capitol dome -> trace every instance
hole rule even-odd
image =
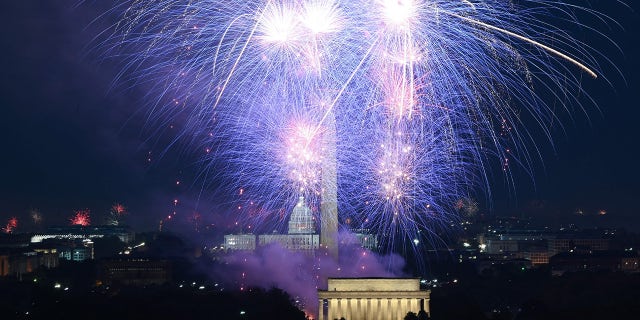
[[[311,210],[304,202],[304,197],[301,196],[297,204],[294,208],[291,215],[289,220],[288,231],[289,234],[315,234],[315,221],[312,214]]]

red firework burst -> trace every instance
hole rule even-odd
[[[118,215],[122,215],[126,213],[126,209],[123,205],[119,203],[115,203],[112,207],[112,212]]]
[[[17,228],[18,224],[18,219],[15,217],[11,217],[7,222],[6,227],[1,230],[6,233],[11,233]]]
[[[75,210],[74,214],[70,220],[71,225],[89,226],[91,221],[90,220],[90,211],[89,209],[86,209],[82,210]]]

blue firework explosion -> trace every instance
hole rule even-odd
[[[533,122],[545,135],[556,116],[548,101],[558,101],[567,106],[580,106],[577,95],[585,94],[580,86],[583,76],[596,78],[598,52],[576,40],[553,21],[577,27],[576,11],[597,15],[589,10],[558,1],[452,0],[165,0],[161,1],[128,1],[115,9],[121,17],[109,39],[103,43],[109,55],[116,55],[127,61],[121,77],[149,86],[149,121],[159,129],[178,118],[184,123],[179,139],[205,151],[205,168],[216,168],[213,179],[224,182],[226,193],[243,195],[252,204],[241,211],[261,221],[270,219],[285,206],[292,207],[302,194],[312,207],[318,209],[324,187],[322,170],[328,162],[335,163],[340,216],[377,231],[399,230],[408,235],[437,223],[450,224],[456,201],[486,187],[490,163],[499,162],[508,175],[510,161],[528,167],[535,144],[525,123]]]

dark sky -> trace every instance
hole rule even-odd
[[[92,20],[107,9],[106,4],[88,3],[75,7],[77,0],[49,1],[24,0],[20,1],[3,1],[0,5],[0,34],[2,74],[0,91],[0,221],[16,215],[27,221],[29,208],[39,208],[48,223],[64,223],[74,209],[89,208],[99,217],[115,202],[123,202],[137,217],[136,222],[149,230],[165,215],[173,210],[173,199],[180,198],[189,203],[199,195],[200,187],[190,185],[194,158],[177,150],[159,158],[161,147],[150,142],[144,128],[144,116],[141,112],[143,88],[127,90],[112,85],[119,68],[106,62],[102,63],[91,50],[91,38],[106,25],[91,24]],[[585,84],[601,111],[589,106],[586,114],[577,114],[572,120],[563,115],[564,132],[559,126],[554,134],[554,147],[541,141],[544,163],[535,164],[535,183],[520,172],[516,172],[516,191],[508,191],[499,178],[494,182],[492,214],[532,214],[548,220],[578,219],[570,213],[579,208],[592,215],[589,221],[630,226],[640,231],[640,216],[636,199],[640,196],[638,160],[640,106],[636,97],[640,89],[637,36],[640,32],[638,5],[632,4],[633,9],[607,1],[591,1],[594,8],[615,18],[622,26],[598,27],[619,46],[620,50],[597,39],[594,45],[611,58],[622,74],[603,63],[605,73],[611,84],[603,80],[585,80]],[[606,218],[596,217],[595,212],[601,209],[608,210]],[[186,205],[182,209],[186,215],[195,210]],[[146,161],[149,151],[153,152],[151,165]],[[482,201],[485,212],[491,207]],[[175,185],[177,180],[185,181],[179,186]]]

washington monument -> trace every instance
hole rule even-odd
[[[327,126],[326,130],[323,135],[324,160],[322,163],[322,175],[321,216],[320,245],[326,249],[330,255],[337,259],[338,258],[337,235],[338,222],[337,211],[337,170],[336,147],[336,123],[335,116],[331,113],[325,119]]]

